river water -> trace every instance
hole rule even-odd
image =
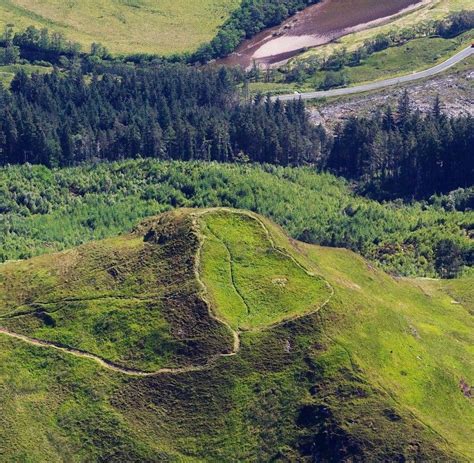
[[[349,33],[369,27],[377,22],[381,22],[410,9],[415,8],[428,0],[324,0],[320,3],[311,6],[293,16],[280,25],[263,31],[251,39],[244,41],[235,52],[225,59],[219,60],[218,64],[233,65],[239,65],[245,68],[252,66],[254,62],[262,67],[266,67],[283,62],[296,55],[305,49],[328,43],[333,40]]]

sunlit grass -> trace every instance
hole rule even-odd
[[[194,50],[201,44],[213,38],[219,26],[225,22],[229,15],[239,4],[239,0],[194,0],[189,2],[181,0],[162,0],[158,2],[151,0],[122,1],[118,0],[83,0],[79,1],[45,0],[40,1],[26,0],[0,0],[0,30],[7,24],[13,24],[18,31],[32,25],[40,28],[44,27],[64,33],[68,39],[78,42],[87,50],[92,42],[100,42],[114,53],[152,53],[167,54]]]

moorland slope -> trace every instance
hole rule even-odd
[[[33,25],[39,28],[45,27],[56,32],[62,32],[70,40],[80,43],[87,50],[92,42],[99,42],[108,47],[111,52],[122,54],[143,53],[166,54],[194,51],[198,46],[212,39],[221,25],[226,21],[232,11],[238,7],[240,0],[194,0],[190,2],[179,0],[162,0],[158,2],[151,0],[86,0],[76,1],[44,0],[40,1],[22,0],[0,0],[0,28],[12,23],[18,31]]]
[[[350,251],[317,247],[290,240],[276,225],[253,213],[220,208],[199,210],[182,209],[146,220],[125,236],[90,243],[70,251],[0,265],[0,377],[2,458],[13,461],[340,461],[350,456],[353,461],[407,460],[468,461],[474,457],[470,443],[474,413],[471,384],[474,380],[472,283],[466,280],[451,281],[395,279],[378,270]]]

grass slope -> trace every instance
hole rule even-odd
[[[331,293],[323,280],[309,274],[283,251],[274,246],[266,230],[255,216],[238,214],[227,211],[204,215],[206,241],[203,250],[203,278],[210,291],[211,297],[219,311],[235,329],[245,330],[265,327],[296,315],[300,316],[322,305]]]
[[[327,333],[349,352],[352,360],[363,369],[372,382],[379,385],[398,403],[403,404],[422,423],[430,427],[472,460],[472,448],[470,436],[474,430],[474,404],[461,393],[459,385],[462,378],[473,383],[474,367],[474,320],[465,305],[455,304],[451,296],[442,291],[443,283],[435,282],[436,291],[429,293],[423,290],[424,280],[396,280],[372,269],[364,261],[345,251],[312,248],[308,250],[310,259],[320,267],[330,282],[339,282],[337,296],[332,304],[333,313],[325,312],[322,316],[327,322]],[[450,282],[453,287],[471,287],[468,291],[472,298],[473,278]]]
[[[14,24],[16,29],[24,29],[31,25],[64,33],[71,40],[80,43],[87,49],[92,42],[99,42],[106,46],[114,53],[148,53],[169,54],[194,50],[201,44],[213,38],[219,26],[223,24],[233,10],[239,6],[239,0],[195,0],[188,2],[181,0],[162,0],[158,2],[151,0],[84,0],[78,1],[42,0],[38,1],[28,0],[0,0],[0,28],[8,24]]]
[[[180,211],[151,220],[137,227],[134,234],[81,247],[82,264],[76,263],[81,279],[56,290],[57,278],[64,278],[63,253],[0,266],[0,307],[5,315],[15,304],[24,304],[26,295],[48,297],[51,289],[61,295],[106,290],[138,295],[154,294],[169,280],[180,282],[172,291],[173,310],[155,306],[144,320],[141,305],[127,307],[126,320],[134,323],[117,329],[116,336],[140,331],[171,312],[170,327],[177,318],[195,327],[196,300],[188,297],[195,275],[190,260],[201,243],[201,276],[212,299],[211,311],[230,324],[247,327],[239,333],[240,347],[236,355],[221,357],[210,366],[180,374],[166,373],[144,378],[123,375],[67,353],[36,347],[0,333],[0,421],[1,459],[12,461],[341,461],[350,457],[352,461],[473,461],[471,441],[474,403],[460,388],[460,381],[474,383],[472,297],[472,280],[455,280],[446,284],[433,280],[392,279],[349,251],[323,248],[290,241],[281,229],[262,217],[226,210]],[[119,283],[111,281],[101,269],[89,280],[80,273],[94,261],[106,267],[111,257],[128,265],[127,277]],[[221,352],[229,342],[227,329],[214,338],[212,329],[203,333],[211,347],[219,339]],[[71,330],[87,338],[87,320],[77,324],[73,312],[66,320]],[[154,248],[152,265],[132,258],[137,249]],[[235,293],[238,288],[250,305],[250,314],[245,314]],[[28,330],[24,323],[10,319],[9,329]],[[233,279],[229,271],[229,253],[236,267]],[[208,312],[199,312],[199,320],[213,320]],[[287,315],[291,318],[287,323],[273,325]],[[175,341],[181,332],[170,330]],[[122,307],[114,301],[108,308]],[[320,310],[307,310],[311,304]],[[97,311],[105,310],[98,302]]]

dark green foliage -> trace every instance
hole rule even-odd
[[[19,48],[13,45],[10,44],[3,48],[0,48],[0,65],[9,65],[17,63],[20,57],[20,53]]]
[[[320,88],[322,90],[328,90],[335,87],[341,87],[347,85],[348,81],[347,82],[347,77],[344,72],[338,71],[330,71],[326,73],[323,83],[321,83]]]
[[[467,30],[474,28],[474,10],[470,10],[466,11],[462,11],[454,13],[447,18],[446,20],[438,22],[436,25],[436,29],[439,35],[443,37],[453,37]]]
[[[474,210],[474,186],[467,188],[460,188],[453,191],[446,195],[434,196],[430,198],[430,203],[438,205],[449,211],[457,210],[462,211]]]
[[[50,32],[47,28],[39,29],[34,26],[30,26],[23,30],[15,33],[12,25],[7,25],[0,40],[0,63],[3,49],[5,56],[11,56],[13,50],[16,56],[32,62],[34,61],[43,60],[49,63],[57,64],[61,62],[61,58],[79,55],[81,48],[80,44],[67,40],[63,34],[59,32]],[[6,62],[2,64],[11,64]]]
[[[441,113],[439,99],[435,99],[432,112],[425,116],[411,110],[408,93],[406,91],[401,98],[395,116],[390,109],[384,114],[377,113],[370,117],[352,117],[337,130],[333,147],[328,158],[327,167],[335,173],[358,181],[360,191],[378,199],[411,198],[427,198],[434,193],[446,193],[460,187],[471,187],[474,179],[474,158],[471,153],[474,142],[474,119],[468,115],[450,119]]]
[[[436,259],[435,264],[437,272],[444,278],[455,278],[459,273],[460,269],[463,264],[463,258],[461,250],[457,244],[451,240],[443,239],[438,244],[436,248]]]
[[[359,183],[359,190],[378,199],[410,198],[427,198],[433,195],[471,186],[474,170],[471,148],[473,144],[474,122],[470,116],[448,118],[442,114],[439,98],[434,103],[432,113],[425,117],[411,111],[408,93],[401,98],[397,113],[375,114],[369,118],[351,118],[339,127],[332,141],[322,128],[311,125],[302,100],[284,103],[257,98],[255,104],[238,103],[237,85],[241,78],[241,73],[223,68],[198,71],[182,65],[164,65],[146,70],[133,70],[123,66],[104,67],[104,74],[90,77],[77,71],[63,76],[59,73],[28,76],[20,71],[13,80],[10,92],[0,90],[0,165],[23,163],[43,164],[51,167],[75,165],[82,162],[144,157],[167,159],[239,162],[246,160],[287,166],[294,165],[315,164]],[[324,86],[330,87],[344,84],[344,71],[329,71]]]
[[[42,76],[34,74],[30,77],[21,71],[11,83],[11,93],[0,88],[0,165],[30,162],[54,167],[72,165],[86,161],[109,160],[142,157],[189,160],[198,159],[225,162],[239,159],[244,155],[254,162],[267,162],[285,165],[316,162],[325,139],[324,131],[310,124],[303,102],[295,102],[285,105],[268,101],[261,105],[239,104],[236,89],[239,73],[222,68],[199,71],[183,65],[165,65],[136,72],[124,66],[106,69],[106,74],[89,76],[78,71],[69,73],[65,78],[60,72]]]

